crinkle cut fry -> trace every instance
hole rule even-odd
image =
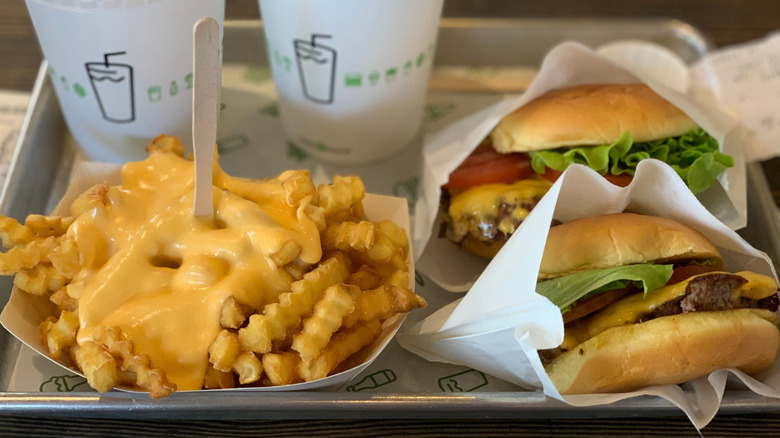
[[[168,381],[163,370],[151,366],[149,357],[144,354],[134,354],[131,341],[122,340],[121,331],[118,327],[99,327],[95,331],[95,340],[101,343],[109,353],[117,358],[121,369],[135,374],[136,385],[150,391],[150,398],[160,398],[168,396],[176,390],[176,385]]]
[[[336,332],[342,325],[343,318],[353,310],[355,305],[355,300],[361,291],[358,287],[344,284],[339,284],[328,287],[325,292],[323,298],[315,304],[312,316],[304,320],[301,332],[293,336],[292,349],[298,352],[303,360],[309,360],[319,355],[331,339],[332,334]]]
[[[421,297],[409,289],[403,286],[393,285],[387,285],[374,289],[365,291],[357,296],[355,303],[354,311],[349,314],[344,318],[343,325],[346,329],[362,322],[373,320],[383,320],[399,313],[406,313],[416,308],[421,308],[427,305],[426,301]]]
[[[26,244],[30,242],[35,238],[35,234],[31,228],[21,224],[13,218],[0,216],[0,238],[3,247],[8,248]]]
[[[360,203],[365,195],[365,186],[360,178],[348,176],[343,177],[338,175],[334,177],[333,185],[321,185],[318,187],[319,201],[319,206],[322,207],[325,215],[329,220],[337,216],[340,219],[345,219],[353,216],[353,206]],[[358,212],[356,213],[362,213],[362,208]]]
[[[146,145],[145,151],[150,154],[157,153],[171,153],[180,157],[183,157],[186,148],[182,143],[180,137],[161,134]]]
[[[300,370],[301,360],[299,356],[292,352],[280,352],[278,353],[270,353],[262,355],[262,363],[263,369],[267,378],[267,383],[273,386],[278,386],[291,384],[301,382]]]
[[[374,341],[382,332],[382,327],[379,321],[373,320],[364,324],[342,331],[334,335],[327,347],[323,350],[321,355],[310,361],[303,361],[300,366],[300,373],[302,378],[306,381],[311,381],[324,378],[340,364],[350,356],[358,351],[363,347]]]
[[[92,187],[77,197],[70,206],[70,211],[73,217],[77,217],[88,211],[98,207],[105,207],[109,202],[108,193],[111,187],[106,183],[101,183]]]
[[[48,257],[52,250],[57,247],[59,243],[55,237],[46,237],[48,238],[34,240],[23,246],[17,246],[10,249],[4,253],[0,253],[0,275],[12,275],[18,271],[24,269],[29,269],[40,263],[49,262]]]
[[[117,367],[116,360],[103,345],[92,341],[88,341],[81,345],[77,345],[71,350],[72,354],[73,360],[83,372],[87,379],[90,386],[98,391],[102,393],[110,390],[120,382]]]
[[[60,244],[52,250],[48,256],[49,260],[56,269],[62,273],[62,275],[69,279],[75,277],[81,269],[81,260],[79,251],[75,239],[70,235],[64,235],[57,238]]]
[[[67,284],[68,280],[64,275],[52,265],[44,264],[39,264],[27,269],[23,269],[17,272],[14,281],[14,285],[23,291],[32,295],[43,296],[50,292],[56,291],[62,288]]]
[[[75,219],[74,217],[47,216],[36,214],[30,214],[25,221],[25,226],[29,227],[38,238],[43,238],[51,236],[57,237],[66,233],[68,229]]]
[[[292,283],[290,292],[280,294],[278,303],[273,303],[266,306],[263,314],[255,314],[250,316],[248,325],[239,330],[239,338],[243,349],[257,353],[267,353],[271,351],[273,341],[277,341],[285,338],[288,329],[297,326],[304,317],[310,315],[315,304],[329,286],[345,281],[349,274],[349,262],[347,256],[337,253],[312,271],[305,274],[303,279]]]

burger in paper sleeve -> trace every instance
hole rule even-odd
[[[451,174],[441,197],[443,220],[441,234],[468,251],[487,258],[493,257],[566,168],[573,164],[581,164],[597,171],[613,184],[623,187],[631,182],[638,163],[646,158],[655,158],[670,165],[694,194],[702,193],[715,183],[719,175],[734,164],[733,158],[720,152],[718,142],[685,113],[645,85],[637,84],[591,84],[554,89],[529,102],[502,119],[483,143]]]
[[[774,362],[780,340],[777,324],[778,288],[775,278],[749,271],[723,272],[723,262],[718,248],[699,231],[669,219],[629,213],[620,213],[578,219],[550,228],[538,276],[536,291],[561,309],[564,323],[564,340],[558,348],[538,351],[549,377],[561,394],[576,394],[631,391],[653,385],[678,384],[724,368],[736,368],[750,375],[767,368]]]

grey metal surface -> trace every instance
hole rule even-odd
[[[536,392],[481,392],[454,394],[428,393],[344,393],[310,392],[254,393],[245,392],[179,393],[162,400],[151,400],[147,397],[123,393],[93,394],[12,393],[0,391],[0,412],[52,416],[130,418],[227,419],[362,418],[564,418],[682,416],[681,411],[663,399],[647,397],[634,398],[603,406],[575,409]],[[706,38],[686,24],[668,20],[640,20],[615,22],[610,20],[480,20],[449,19],[442,21],[436,62],[441,65],[536,65],[548,49],[567,38],[595,45],[615,39],[640,38],[658,42],[672,49],[691,62],[705,53],[709,45]],[[43,65],[38,79],[20,140],[0,213],[18,218],[34,212],[46,211],[63,192],[71,168],[74,151],[72,139],[66,128]],[[780,231],[775,204],[760,165],[754,163],[748,170],[749,212],[748,228],[741,233],[751,243],[769,253],[775,261],[780,260]],[[224,38],[224,62],[266,62],[260,22],[241,22],[227,23]],[[764,398],[746,390],[729,390],[724,397],[720,413],[755,413],[780,411],[780,400]],[[0,390],[5,390],[20,345],[8,332],[0,331]],[[11,282],[0,283],[0,299],[7,300]]]

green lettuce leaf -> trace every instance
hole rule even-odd
[[[673,265],[635,264],[604,269],[578,272],[567,276],[537,283],[536,292],[547,298],[554,304],[560,308],[563,313],[569,310],[572,304],[581,298],[609,290],[626,287],[632,281],[646,293],[666,285],[673,273]]]
[[[633,175],[639,162],[644,159],[655,158],[669,164],[683,180],[694,194],[701,193],[715,183],[717,176],[728,168],[734,166],[733,157],[720,153],[717,141],[702,129],[698,127],[681,136],[635,144],[629,131],[624,132],[618,141],[611,145],[571,147],[545,151],[529,152],[534,171],[540,174],[544,173],[546,168],[562,171],[574,163],[586,165],[603,175],[609,172],[617,175],[625,173]]]

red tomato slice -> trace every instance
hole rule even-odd
[[[629,174],[623,173],[625,174],[616,175],[609,173],[603,176],[611,183],[618,186],[623,187],[627,186],[632,182],[633,176]],[[545,172],[541,176],[549,181],[553,183],[561,176],[563,172],[549,168],[545,168]]]
[[[675,268],[672,276],[666,284],[674,284],[687,279],[693,276],[709,272],[719,271],[723,271],[723,266],[722,261],[714,265],[692,265]]]
[[[448,182],[442,188],[461,190],[479,185],[491,183],[509,183],[526,178],[533,172],[530,157],[526,154],[521,153],[503,154],[498,153],[488,144],[482,144],[451,174]]]

